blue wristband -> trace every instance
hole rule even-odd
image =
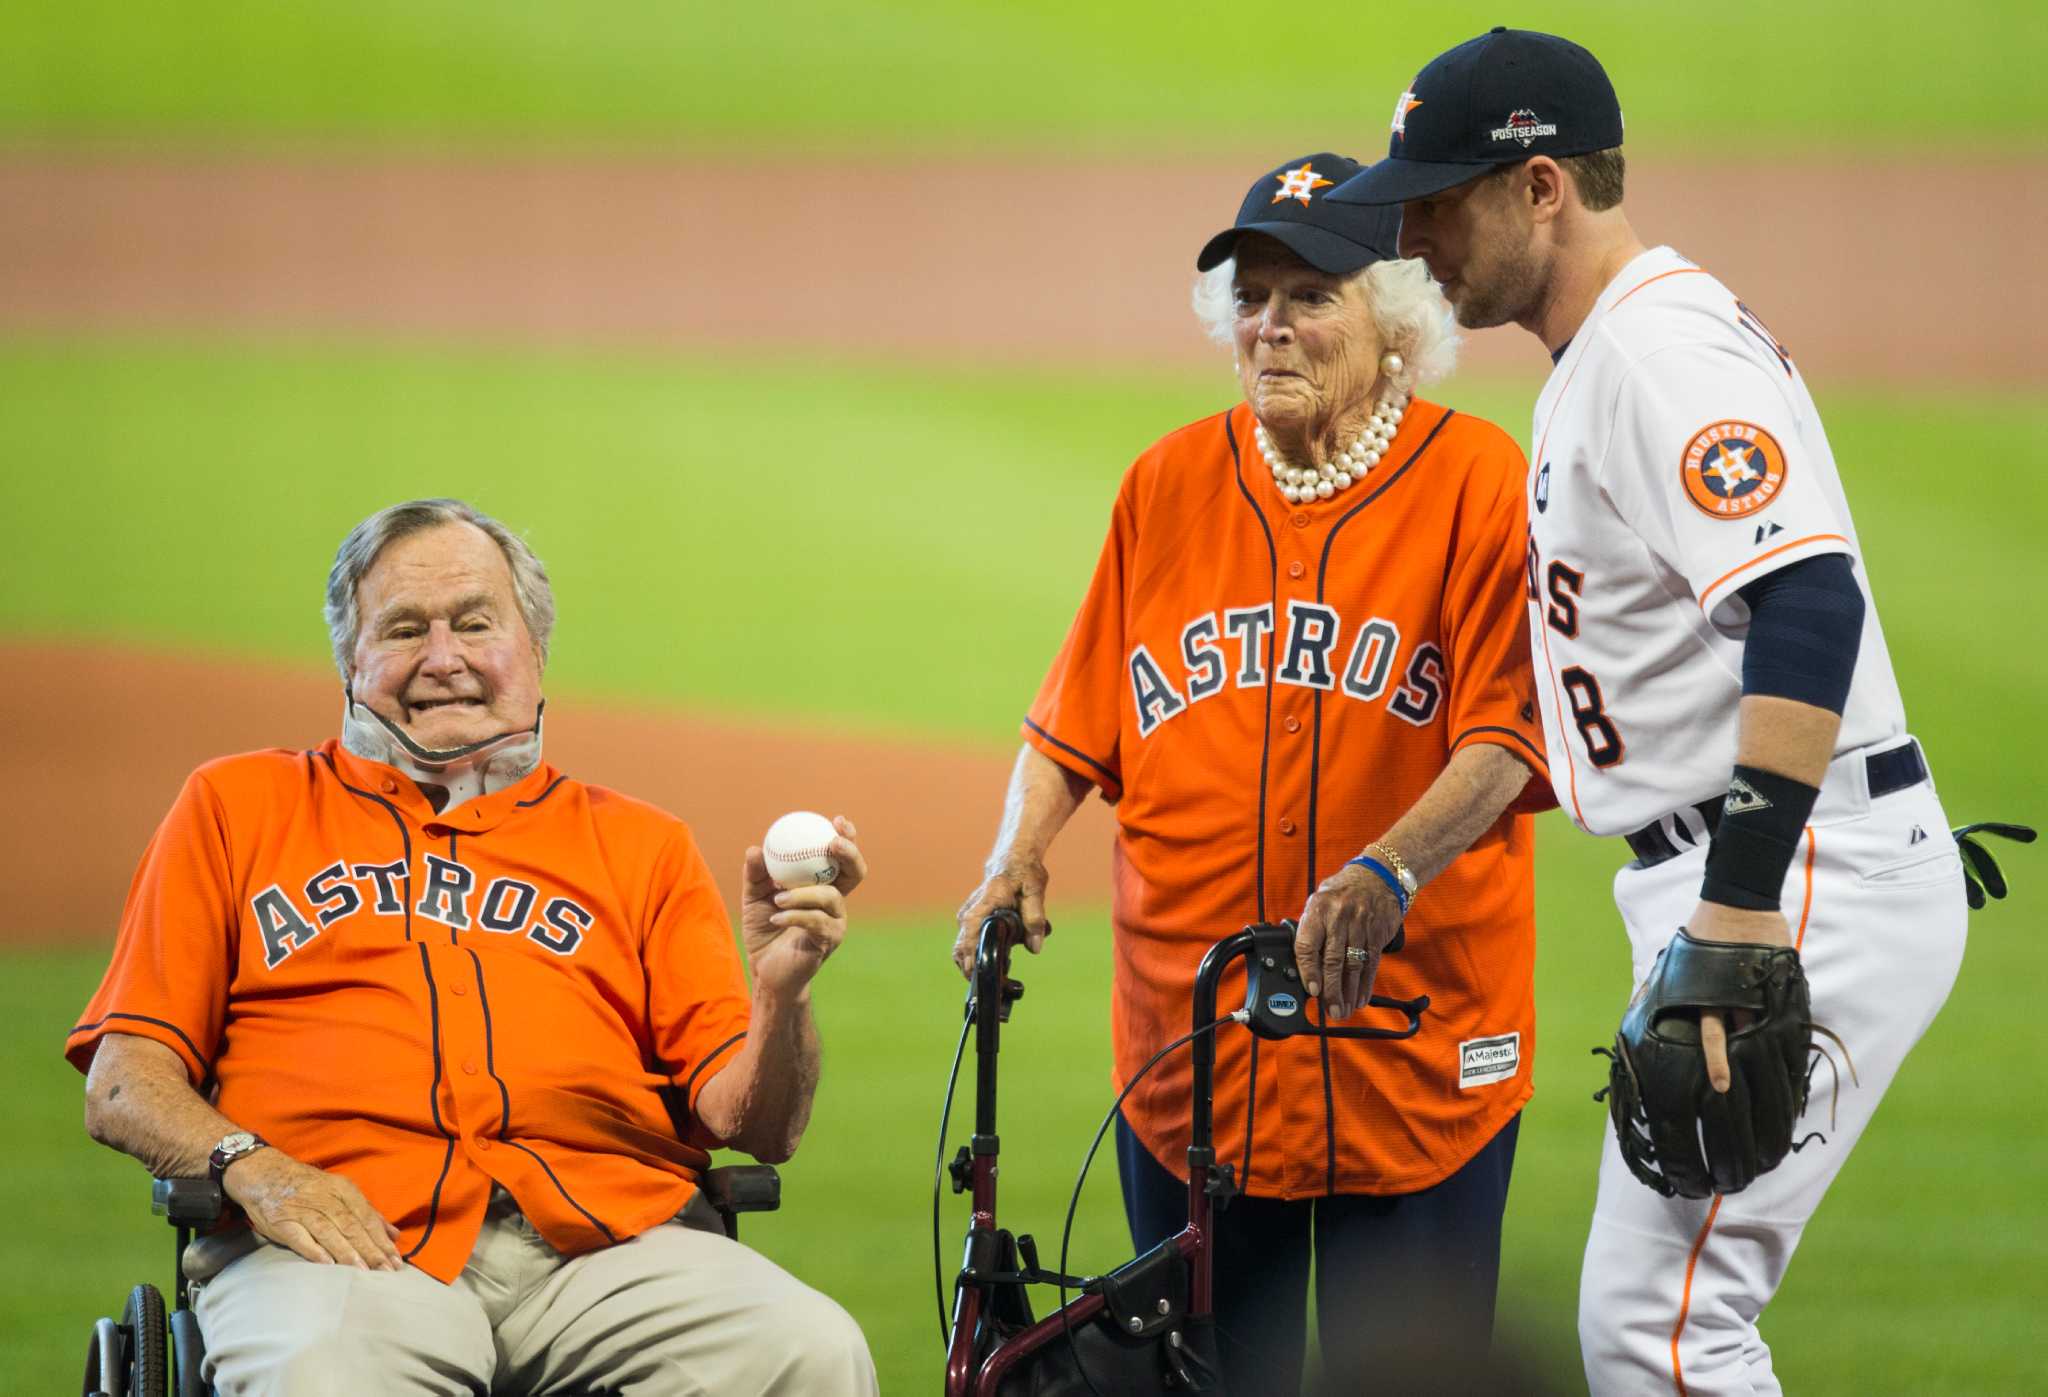
[[[1360,866],[1376,874],[1388,887],[1395,897],[1401,912],[1404,916],[1409,906],[1409,897],[1396,875],[1383,863],[1367,854],[1347,860],[1347,865]]]

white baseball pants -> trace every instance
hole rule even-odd
[[[1870,799],[1861,752],[1833,763],[1787,880],[1783,903],[1809,981],[1814,1021],[1839,1035],[1855,1067],[1840,1064],[1840,1086],[1821,1063],[1798,1134],[1824,1134],[1739,1194],[1696,1200],[1661,1197],[1632,1177],[1608,1131],[1581,1280],[1578,1330],[1588,1385],[1594,1397],[1610,1394],[1776,1394],[1782,1391],[1757,1321],[1783,1276],[1807,1222],[1864,1130],[1905,1057],[1945,1002],[1961,965],[1968,916],[1960,862],[1932,781]],[[1705,856],[1703,844],[1653,867],[1627,866],[1615,876],[1615,896],[1630,938],[1636,986],[1697,903]],[[1838,1060],[1841,1052],[1816,1035]]]

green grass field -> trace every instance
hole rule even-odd
[[[1127,378],[791,362],[739,372],[706,359],[228,345],[175,347],[75,342],[0,346],[0,516],[20,522],[0,554],[0,634],[76,634],[325,662],[316,602],[327,556],[348,522],[403,493],[457,491],[533,531],[563,601],[554,681],[571,690],[1003,744],[1086,579],[1121,466],[1151,437],[1226,400],[1221,376]],[[2013,857],[2022,904],[1980,917],[1959,988],[1814,1226],[1768,1322],[1790,1391],[2016,1392],[2048,1382],[2037,1332],[2048,1175],[2040,1110],[2048,1072],[2023,1035],[2048,964],[2038,931],[2047,880],[2038,850]],[[2026,399],[1852,391],[1819,385],[1910,709],[1957,817],[2040,816],[2047,767],[2029,739],[2048,674],[2033,603],[2048,584],[2037,532],[2048,508],[2048,413]],[[863,927],[820,995],[830,1065],[808,1149],[788,1170],[787,1213],[749,1226],[749,1239],[848,1303],[870,1333],[889,1392],[929,1391],[940,1362],[928,1257],[929,1170],[941,1081],[960,1005],[941,916],[925,926]],[[4,1173],[16,1217],[0,1236],[0,1391],[41,1391],[72,1381],[88,1322],[136,1279],[167,1276],[168,1236],[144,1208],[141,1170],[83,1138],[78,1083],[56,1048],[99,971],[101,950],[11,955],[0,975],[0,1047],[14,1068],[15,1138]],[[1605,883],[1618,856],[1550,818],[1542,844],[1539,1091],[1524,1125],[1503,1270],[1503,1320],[1570,1383],[1577,1265],[1602,1124],[1587,1047],[1609,1035],[1628,977]],[[1050,956],[1028,964],[1008,1072],[1004,1195],[1015,1224],[1052,1239],[1086,1138],[1106,1104],[1106,942],[1100,915],[1071,908]],[[736,448],[788,402],[804,403],[803,434],[834,449],[780,457],[801,517],[781,515],[729,467]],[[836,621],[803,641],[806,685],[753,640],[754,616],[820,596]],[[1123,1243],[1112,1170],[1091,1180],[1076,1265],[1113,1263]],[[1522,431],[1526,384],[1454,384],[1442,397]],[[964,1216],[949,1195],[943,1249],[950,1265]]]
[[[1106,156],[1327,147],[1379,151],[1395,97],[1428,57],[1501,21],[1568,34],[1589,46],[1618,77],[1632,144],[1665,149],[1740,150],[1759,158],[1807,149],[1867,153],[1968,144],[2040,151],[2048,134],[2048,90],[2035,79],[2048,55],[2048,33],[2032,0],[1958,0],[1936,8],[1901,0],[1730,0],[1713,6],[1646,6],[1614,0],[1555,0],[1511,12],[1471,0],[1408,8],[1307,0],[1270,15],[1219,0],[1143,0],[1110,6],[1070,0],[800,0],[755,7],[617,0],[600,8],[470,0],[360,0],[279,6],[252,0],[209,0],[159,9],[99,0],[22,0],[0,15],[0,138],[32,143],[624,146],[695,149],[735,155],[792,147],[842,151],[1087,150]]]
[[[1227,370],[1170,376],[750,361],[742,370],[713,359],[287,346],[140,347],[86,342],[0,345],[1,516],[26,522],[0,551],[0,632],[93,635],[326,663],[319,595],[338,535],[373,508],[416,493],[459,493],[526,530],[555,576],[561,611],[550,684],[582,693],[885,727],[1006,745],[1087,581],[1122,469],[1155,436],[1233,400]],[[2023,396],[1859,392],[1824,383],[1815,386],[1845,475],[1910,712],[1951,791],[2012,805],[2039,789],[2042,763],[2014,759],[2005,734],[2022,729],[2048,679],[2048,658],[2011,624],[2048,582],[2037,533],[2048,512],[2048,411]],[[1525,436],[1531,384],[1452,380],[1436,396]],[[788,650],[760,643],[760,618],[821,605],[828,619]]]

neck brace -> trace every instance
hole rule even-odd
[[[442,814],[473,798],[511,786],[534,770],[541,759],[543,701],[537,705],[534,725],[454,748],[427,750],[382,715],[352,698],[352,688],[346,688],[341,740],[343,748],[358,757],[391,766],[422,786],[443,790],[446,797],[435,806]]]

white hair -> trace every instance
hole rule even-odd
[[[344,682],[351,680],[359,620],[357,586],[386,546],[411,534],[447,524],[467,523],[485,532],[502,552],[511,573],[516,601],[544,666],[556,613],[551,588],[544,566],[525,540],[497,520],[454,498],[420,499],[388,507],[361,521],[341,543],[328,577],[324,610],[335,660]]]
[[[1460,344],[1453,312],[1420,259],[1390,259],[1372,263],[1346,279],[1346,286],[1362,287],[1379,339],[1406,362],[1396,382],[1409,391],[1445,378],[1454,370]],[[1210,339],[1222,345],[1234,346],[1234,257],[1197,276],[1191,298],[1195,316]]]

